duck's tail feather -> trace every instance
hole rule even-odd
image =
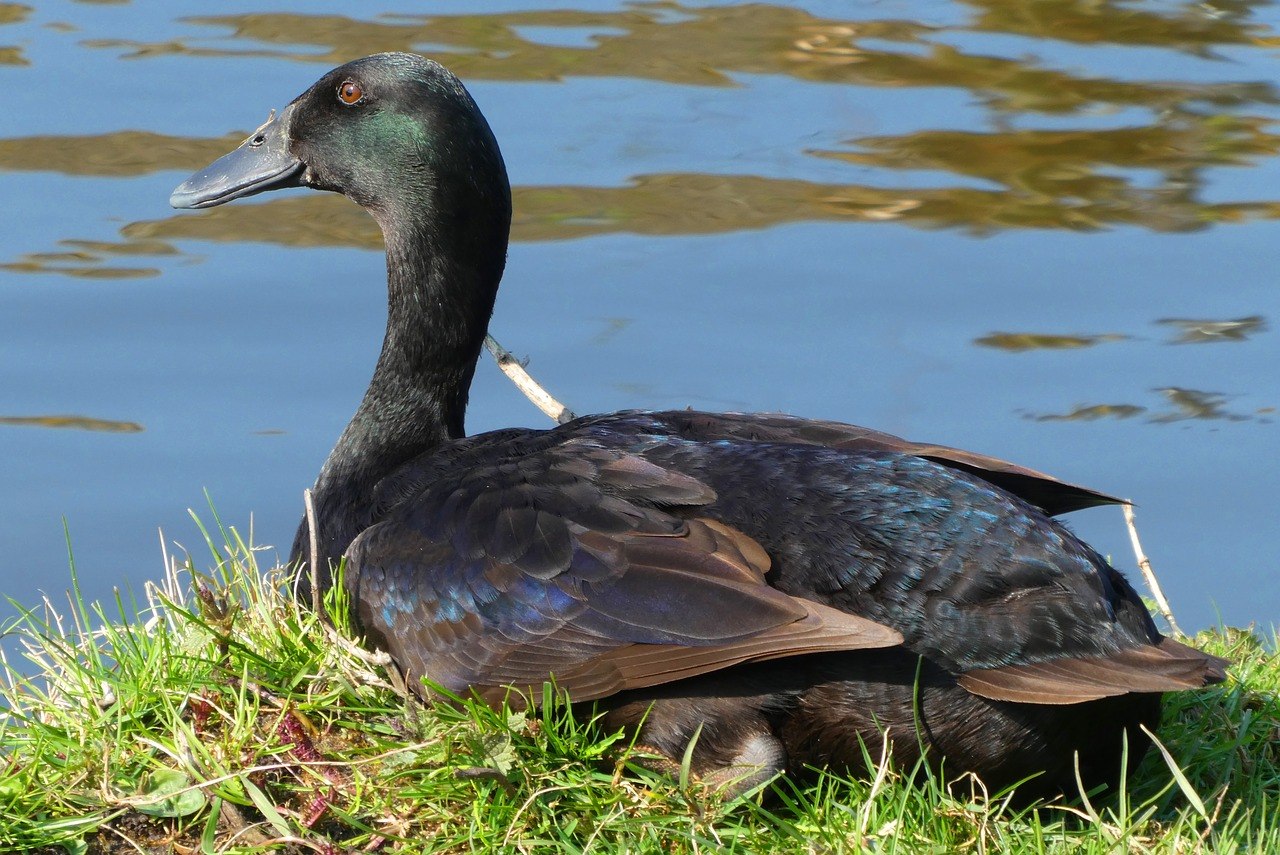
[[[1063,659],[1027,664],[1018,664],[967,672],[958,678],[959,684],[973,694],[993,700],[1052,705],[1074,704],[1129,693],[1154,693],[1198,688],[1224,681],[1229,661],[1203,652],[1168,638],[1164,638],[1157,644],[1130,649],[1105,657]]]

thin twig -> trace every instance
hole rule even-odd
[[[146,850],[138,843],[121,831],[108,824],[99,825],[99,830],[104,830],[114,834],[120,838],[126,844],[142,855],[146,855]]]
[[[1143,551],[1136,527],[1134,512],[1132,503],[1127,501],[1122,504],[1122,509],[1137,563],[1162,615],[1175,635],[1184,636],[1173,615],[1169,604],[1161,588],[1149,559]]]
[[[311,599],[312,612],[320,618],[321,625],[330,641],[339,645],[346,651],[373,668],[389,666],[392,661],[390,655],[383,651],[369,651],[351,642],[334,629],[328,616],[321,608],[321,595],[318,579],[319,553],[318,548],[318,531],[312,490],[308,489],[304,491],[304,501],[309,532]],[[382,685],[396,690],[396,685],[378,680],[375,672],[365,677],[365,683]],[[407,691],[399,691],[400,694],[407,696]]]
[[[534,380],[519,361],[490,335],[485,336],[485,345],[501,370],[536,407],[560,425],[576,418],[575,414],[547,392],[538,382]]]
[[[311,489],[305,489],[304,494],[304,502],[309,532],[309,543],[311,602],[313,613],[319,616],[323,616],[321,609],[321,598],[318,581],[318,530],[313,495]]]
[[[263,823],[251,823],[246,819],[237,806],[223,798],[220,807],[220,818],[222,822],[232,833],[234,838],[241,837],[251,845],[256,847],[264,844],[269,839],[256,826]]]
[[[391,655],[381,650],[368,650],[354,643],[325,623],[326,635],[331,641],[341,646],[345,651],[365,664],[374,668],[388,666],[392,663]],[[395,684],[379,681],[378,684],[394,689],[398,688]],[[403,686],[402,678],[399,683]]]

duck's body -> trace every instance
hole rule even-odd
[[[494,697],[553,678],[576,700],[603,699],[610,724],[643,725],[641,739],[674,759],[701,728],[693,765],[713,778],[745,773],[750,781],[805,764],[860,766],[887,726],[899,763],[923,748],[952,774],[972,770],[997,787],[1043,771],[1036,792],[1073,788],[1073,752],[1080,751],[1086,784],[1118,774],[1123,731],[1138,745],[1137,724],[1157,725],[1160,692],[1221,680],[1221,662],[1162,637],[1127,581],[1048,515],[1108,501],[1108,497],[981,455],[913,443],[851,426],[779,416],[636,412],[584,418],[547,431],[517,429],[465,438],[461,429],[466,396],[505,258],[511,200],[502,161],[483,117],[452,74],[419,56],[387,53],[331,71],[246,144],[175,191],[174,204],[201,208],[264,189],[302,184],[345,192],[372,212],[387,238],[390,302],[387,337],[369,391],[316,482],[318,559],[345,559],[359,628],[411,677]],[[304,525],[293,558],[308,562],[311,534]]]

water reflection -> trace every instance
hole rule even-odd
[[[589,344],[596,346],[604,345],[626,330],[632,324],[634,319],[625,317],[612,317],[601,319],[605,327],[590,339]]]
[[[230,30],[234,48],[193,38],[166,41],[90,40],[89,47],[124,49],[131,58],[178,54],[205,56],[272,56],[333,65],[378,50],[417,50],[448,64],[463,77],[511,80],[553,80],[568,76],[626,77],[695,85],[729,85],[733,74],[778,74],[806,80],[878,86],[958,86],[978,91],[993,108],[1069,112],[1094,102],[1162,107],[1193,100],[1224,104],[1276,100],[1272,88],[1264,84],[1185,84],[1106,80],[1041,68],[1032,58],[1009,59],[973,54],[930,39],[953,31],[903,20],[833,20],[800,10],[764,4],[702,8],[659,2],[634,4],[621,11],[524,11],[495,14],[403,16],[375,21],[281,13],[193,17],[189,23]],[[1070,23],[1060,33],[1055,15],[1044,13],[1040,0],[982,3],[971,25],[953,30],[1040,35],[1096,43],[1157,45],[1201,52],[1212,44],[1255,43],[1255,33],[1237,18],[1247,17],[1247,3],[1237,15],[1214,15],[1192,5],[1144,15],[1109,3],[1058,2],[1049,4]],[[529,39],[526,28],[561,28],[592,31],[593,37],[569,45]],[[902,42],[904,51],[885,49],[885,42]]]
[[[0,26],[23,21],[32,11],[31,7],[14,3],[0,3]],[[0,65],[30,65],[19,47],[0,44]]]
[[[813,154],[854,164],[896,170],[936,170],[1002,185],[998,192],[950,191],[952,200],[969,202],[965,215],[969,229],[982,230],[1013,226],[1088,229],[1117,224],[1134,224],[1158,231],[1188,231],[1249,215],[1275,216],[1274,203],[1226,207],[1206,204],[1199,198],[1204,182],[1202,167],[1236,165],[1280,153],[1280,137],[1269,132],[1270,120],[1172,111],[1154,125],[1103,130],[1013,130],[984,133],[932,130],[891,137],[867,137],[849,141],[858,151],[818,151]]]
[[[4,25],[19,22],[27,18],[32,10],[31,7],[20,4],[7,3],[0,3],[0,25]]]
[[[466,79],[555,80],[570,76],[615,77],[709,86],[731,85],[736,74],[762,74],[861,86],[963,88],[990,114],[991,131],[929,130],[849,139],[844,146],[802,153],[878,173],[873,183],[817,182],[747,175],[656,174],[636,176],[624,187],[530,186],[517,190],[516,240],[554,240],[621,232],[656,235],[717,233],[823,220],[887,221],[982,234],[1010,228],[1095,229],[1122,224],[1171,233],[1280,215],[1280,200],[1205,202],[1206,168],[1247,166],[1280,153],[1280,140],[1267,117],[1236,114],[1244,108],[1274,109],[1280,96],[1270,83],[1126,80],[1051,68],[1032,54],[1012,58],[972,52],[945,41],[960,32],[997,33],[1090,44],[1158,46],[1208,56],[1213,46],[1269,44],[1280,39],[1247,21],[1252,3],[1177,6],[1156,12],[1089,0],[970,0],[971,21],[942,28],[903,20],[836,20],[766,3],[700,9],[667,2],[634,4],[618,11],[518,11],[509,13],[385,17],[370,21],[341,16],[274,13],[194,17],[184,23],[231,33],[225,37],[190,36],[158,42],[87,40],[89,47],[123,49],[133,58],[175,54],[225,57],[272,56],[331,65],[359,55],[389,49],[418,50],[442,60]],[[163,169],[196,169],[235,145],[241,133],[214,139],[193,139],[125,130],[109,135],[0,139],[0,169],[47,169],[75,175],[137,175]],[[273,223],[262,239],[294,245],[377,245],[366,223],[321,201],[271,209],[277,215],[308,211],[292,235],[284,223]],[[253,240],[267,212],[243,215],[252,228],[235,226],[238,213],[197,225],[140,224],[134,232]],[[1010,127],[1013,120],[1034,112],[1083,115],[1092,127],[1049,130]],[[915,187],[910,174],[920,169],[956,177],[956,186]],[[311,235],[312,212],[343,223],[332,235]],[[1096,128],[1098,115],[1133,108],[1125,113],[1126,127]],[[2,5],[16,20],[31,11],[26,6]]]
[[[99,264],[95,256],[79,253],[31,253],[21,256],[17,261],[0,263],[0,270],[13,273],[57,274],[79,278],[96,279],[135,279],[159,276],[162,270],[152,267],[131,267],[109,266]]]
[[[232,132],[219,138],[197,138],[173,136],[142,131],[126,130],[106,134],[33,136],[0,139],[0,169],[15,171],[49,171],[78,176],[139,176],[162,170],[189,170],[202,166],[237,146],[249,132]]]
[[[344,197],[330,194],[313,194],[275,199],[263,203],[213,208],[195,215],[177,214],[157,220],[135,222],[121,229],[122,237],[135,244],[160,242],[167,245],[170,240],[187,239],[239,242],[260,242],[298,247],[352,247],[378,250],[382,245],[381,234],[375,222],[364,211]]]
[[[1045,414],[1030,416],[1033,420],[1046,422],[1055,421],[1094,421],[1105,418],[1127,419],[1147,411],[1145,407],[1128,404],[1096,404],[1078,406],[1066,413],[1060,414]]]
[[[83,278],[110,279],[130,279],[157,276],[160,272],[159,268],[118,266],[110,262],[118,256],[144,256],[155,257],[185,255],[174,246],[157,240],[127,240],[120,242],[68,239],[59,241],[59,245],[69,248],[61,251],[25,253],[17,261],[0,263],[0,270],[22,273],[51,273]]]
[[[1014,131],[983,134],[927,130],[895,137],[874,137],[851,141],[861,151],[821,151],[814,154],[859,166],[898,170],[928,169],[999,184],[1001,189],[888,187],[853,183],[826,183],[748,175],[665,173],[638,176],[622,187],[558,185],[516,188],[516,240],[555,240],[621,232],[656,235],[717,233],[762,228],[798,221],[893,221],[924,228],[952,228],[980,234],[1012,228],[1093,229],[1126,223],[1157,231],[1192,231],[1211,225],[1280,217],[1280,201],[1203,202],[1203,167],[1241,165],[1280,153],[1280,135],[1269,133],[1262,119],[1185,114],[1164,117],[1162,126],[1098,131]],[[118,176],[198,168],[234,147],[244,136],[240,132],[213,139],[183,138],[131,130],[102,135],[0,139],[0,169],[47,170],[74,175]],[[304,208],[280,207],[278,214],[307,212],[290,238],[285,220],[264,239],[294,245],[331,245],[330,240],[313,241],[309,216],[330,210],[318,197]],[[243,209],[205,224],[203,238],[231,226]],[[223,231],[218,239],[243,239],[246,235]],[[356,228],[362,246],[365,228]],[[351,240],[333,236],[343,246]]]
[[[1280,202],[1203,203],[1191,199],[1188,181],[1152,191],[1106,181],[1095,182],[1096,201],[1079,201],[1079,196],[1048,197],[1017,187],[1002,191],[950,188],[928,190],[887,188],[741,175],[664,173],[640,176],[621,187],[557,185],[514,188],[513,241],[552,241],[620,233],[651,235],[702,235],[761,229],[788,223],[825,221],[896,222],[923,228],[952,228],[980,234],[1007,228],[1093,228],[1125,222],[1159,231],[1200,229],[1210,224],[1280,217]],[[120,252],[138,255],[167,255],[177,251],[167,242],[178,239],[263,242],[292,246],[350,246],[377,250],[382,242],[374,221],[343,198],[318,193],[133,223],[122,228]],[[194,140],[133,157],[114,149],[94,158],[73,158],[51,144],[50,163],[66,164],[80,173],[115,174],[151,171],[162,160],[192,170],[234,146],[239,135],[214,141]],[[0,168],[43,168],[18,140],[0,140]],[[9,270],[43,272],[53,269],[44,253],[7,265]],[[82,138],[70,138],[70,150],[92,147]],[[989,346],[1008,346],[1010,339],[979,340]],[[1031,338],[1010,349],[1026,348]],[[1243,328],[1236,335],[1257,331]]]
[[[1160,14],[1134,7],[1131,3],[1096,0],[962,0],[964,4],[981,10],[971,25],[973,29],[1007,33],[1086,44],[1109,43],[1121,45],[1156,46],[1174,48],[1199,55],[1210,55],[1214,45],[1258,43],[1260,28],[1249,22],[1250,8],[1259,4],[1233,0],[1165,6]]]
[[[1252,335],[1266,330],[1265,319],[1257,314],[1251,316],[1229,320],[1189,319],[1161,319],[1155,323],[1175,328],[1179,334],[1169,343],[1176,344],[1195,344],[1225,342],[1243,342]]]
[[[1130,208],[1086,205],[1075,208],[1016,198],[1014,194],[963,189],[912,191],[750,176],[667,173],[637,177],[628,187],[566,186],[515,187],[512,239],[518,241],[562,240],[617,233],[652,235],[700,235],[766,228],[788,223],[824,221],[895,222],[925,228],[953,228],[980,233],[1017,226],[1079,228],[1125,219],[1154,229],[1203,228],[1207,219],[1236,220],[1280,217],[1280,203],[1229,203],[1192,205],[1185,218],[1159,207]],[[327,245],[377,247],[380,241],[372,221],[356,209],[329,196],[272,200],[258,205],[134,223],[121,231],[127,237],[263,241],[298,246]]]
[[[1151,390],[1161,395],[1169,406],[1162,410],[1153,412],[1144,406],[1132,404],[1104,404],[1080,405],[1065,413],[1057,414],[1024,414],[1030,419],[1045,422],[1070,421],[1094,421],[1107,418],[1126,419],[1147,413],[1146,422],[1156,424],[1166,424],[1191,420],[1224,421],[1236,422],[1253,421],[1269,422],[1262,414],[1271,412],[1273,408],[1262,408],[1256,416],[1226,410],[1228,396],[1221,393],[1177,387],[1165,387]]]
[[[1225,320],[1168,318],[1154,321],[1158,325],[1174,328],[1178,333],[1167,343],[1174,344],[1196,344],[1226,342],[1244,342],[1253,335],[1267,331],[1266,319],[1259,314],[1245,317]],[[998,332],[974,339],[976,345],[1014,352],[1051,349],[1074,349],[1093,346],[1100,343],[1126,340],[1129,336],[1114,333],[1091,335],[1072,335]]]
[[[974,344],[1014,352],[1021,352],[1033,350],[1053,350],[1085,348],[1101,343],[1125,340],[1129,337],[1121,334],[1071,335],[997,332],[975,339]]]
[[[9,426],[27,426],[49,428],[72,429],[102,432],[135,433],[144,432],[144,427],[140,424],[133,422],[101,419],[76,415],[46,415],[44,416],[0,416],[0,425]]]
[[[1226,411],[1227,396],[1221,393],[1174,387],[1167,387],[1155,390],[1164,396],[1169,404],[1173,406],[1174,410],[1152,416],[1150,420],[1155,423],[1169,423],[1193,419],[1208,420],[1247,421],[1252,416]]]

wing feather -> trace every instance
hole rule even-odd
[[[624,691],[680,680],[739,664],[805,654],[893,646],[897,644],[896,633],[882,625],[809,601],[796,600],[804,610],[803,618],[730,644],[700,647],[644,643],[599,649],[599,653],[569,668],[550,668],[556,685],[576,701],[591,700]],[[521,676],[552,663],[536,650],[525,649],[512,656],[494,673],[496,685],[476,685],[477,692],[490,702],[501,701],[513,687],[537,702],[542,697],[536,690],[545,680],[529,681]],[[550,640],[557,646],[571,645],[575,630],[568,628]],[[592,648],[579,640],[578,650],[585,653]]]
[[[355,540],[348,551],[348,583],[361,628],[414,679],[426,676],[455,692],[477,687],[490,695],[555,679],[576,698],[593,698],[630,688],[654,685],[743,662],[811,652],[892,646],[902,642],[894,629],[780,592],[766,583],[770,557],[756,541],[732,527],[697,515],[716,495],[702,482],[626,452],[576,438],[556,446],[482,466],[471,465],[460,477],[398,477],[395,489],[402,502]]]

